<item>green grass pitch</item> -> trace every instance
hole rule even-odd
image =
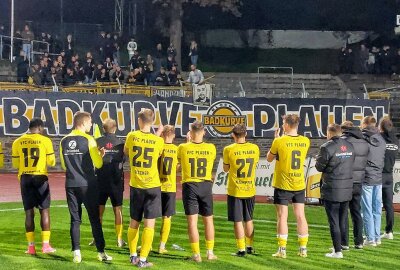
[[[381,246],[375,248],[367,247],[362,250],[352,249],[344,254],[345,259],[339,260],[325,258],[324,255],[332,245],[325,213],[322,207],[310,206],[306,207],[306,213],[310,226],[309,254],[308,258],[301,258],[296,255],[297,249],[297,236],[294,217],[291,212],[290,219],[287,259],[278,259],[271,256],[277,249],[275,237],[276,232],[275,211],[273,205],[263,204],[257,204],[255,210],[255,248],[258,255],[248,255],[244,258],[232,257],[231,253],[236,251],[236,246],[233,230],[233,225],[226,220],[226,202],[215,202],[215,227],[216,235],[215,254],[220,258],[216,261],[208,262],[204,260],[200,265],[185,259],[191,254],[186,231],[186,219],[182,213],[183,209],[181,201],[177,201],[177,207],[178,214],[173,217],[171,233],[167,248],[171,252],[167,255],[150,254],[149,260],[155,264],[154,269],[219,269],[252,269],[393,269],[397,269],[400,264],[400,216],[396,214],[395,240],[384,240]],[[70,249],[69,224],[69,214],[64,201],[52,202],[51,214],[52,228],[51,244],[58,250],[54,255],[45,255],[38,252],[37,256],[25,255],[26,243],[24,231],[24,215],[21,203],[0,203],[0,270],[36,269],[40,270],[49,269],[55,270],[68,269],[131,269],[136,267],[130,265],[128,259],[129,253],[128,248],[121,249],[116,247],[112,209],[107,207],[103,224],[104,231],[107,245],[106,250],[109,255],[113,256],[113,261],[109,264],[97,262],[95,248],[87,246],[91,239],[89,222],[85,210],[81,230],[81,246],[83,261],[79,266],[72,263],[72,255]],[[37,252],[41,249],[39,218],[36,214],[36,232]],[[125,201],[124,216],[124,234],[125,240],[129,214],[128,201]],[[160,220],[158,219],[153,246],[154,250],[158,249]],[[178,244],[186,251],[177,251],[172,249],[171,244]],[[200,238],[204,239],[203,226],[199,224]],[[205,244],[203,239],[201,242],[202,255],[205,256]]]

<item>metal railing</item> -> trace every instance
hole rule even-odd
[[[11,44],[11,36],[1,35],[0,36],[0,58],[2,61],[3,57],[4,48],[8,47],[10,48],[8,58],[12,63],[13,61],[13,57],[11,47],[15,45],[15,40],[19,40],[23,42],[29,41],[30,40],[21,38],[15,37],[13,37],[13,44]],[[34,60],[34,56],[37,55],[43,54],[44,52],[37,50],[34,49],[36,45],[45,44],[46,48],[45,52],[49,52],[50,44],[47,42],[42,41],[38,40],[31,40],[30,43],[30,58],[28,59],[31,64]],[[9,39],[9,43],[5,42]],[[16,55],[20,54],[16,51]]]
[[[259,90],[260,72],[262,70],[267,70],[265,69],[274,70],[289,70],[291,75],[291,82],[290,86],[291,88],[293,87],[293,83],[294,71],[293,67],[282,67],[264,66],[259,66],[257,69],[257,90]]]

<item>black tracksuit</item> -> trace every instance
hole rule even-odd
[[[355,159],[353,167],[353,187],[352,198],[349,203],[349,207],[351,215],[353,226],[354,245],[363,245],[363,222],[361,214],[361,203],[362,185],[362,181],[365,176],[365,168],[366,168],[369,149],[368,143],[364,140],[363,135],[361,131],[358,127],[351,127],[343,129],[343,137],[342,138],[353,144]],[[349,238],[347,234],[343,240],[342,238],[342,246],[349,246]],[[347,232],[349,229],[347,226]]]
[[[395,162],[396,156],[399,150],[399,142],[394,133],[381,133],[382,137],[385,139],[386,143],[385,162],[383,170],[382,181],[382,198],[383,206],[386,212],[386,223],[385,232],[389,233],[393,232],[394,219],[393,198],[393,169]]]
[[[353,183],[353,166],[355,157],[353,145],[342,138],[338,137],[334,137],[320,147],[320,151],[317,157],[316,165],[316,169],[322,173],[321,182],[321,198],[323,199],[330,226],[330,231],[335,251],[340,253],[343,236],[348,234],[346,230],[348,221],[348,204],[352,197]]]

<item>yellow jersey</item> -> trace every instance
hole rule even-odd
[[[256,166],[259,160],[259,148],[256,144],[245,142],[247,143],[234,143],[230,145],[225,147],[223,153],[223,163],[229,166],[228,184],[227,191],[228,195],[240,198],[247,198],[255,196],[256,192],[255,183],[255,174]]]
[[[129,150],[129,156],[131,172],[130,177],[130,186],[143,189],[147,189],[161,186],[158,169],[158,160],[163,151],[164,145],[163,139],[153,134],[140,131],[133,131],[128,134],[125,144],[125,148]]]
[[[4,166],[4,154],[2,144],[0,141],[0,168],[3,168]]]
[[[298,135],[299,136],[294,136],[284,135],[284,136],[274,139],[270,151],[272,154],[276,155],[276,160],[272,186],[275,188],[291,191],[299,191],[305,189],[304,164],[308,150],[310,146],[310,140],[306,137]]]
[[[196,143],[190,142],[179,145],[178,150],[178,159],[181,165],[182,171],[182,183],[191,182],[195,182],[212,181],[212,171],[214,163],[216,156],[216,149],[214,145],[210,143]]]
[[[55,166],[56,162],[52,142],[50,139],[40,134],[25,134],[15,140],[12,145],[12,164],[14,168],[18,169],[18,175],[19,180],[22,174],[40,175],[48,175],[47,170],[47,166]]]
[[[171,143],[164,143],[164,150],[159,160],[159,172],[161,184],[161,192],[176,192],[176,172],[178,163],[177,154],[178,147]]]

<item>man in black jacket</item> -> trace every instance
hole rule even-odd
[[[354,149],[355,161],[353,167],[353,189],[352,198],[349,203],[349,207],[351,215],[353,226],[353,232],[355,248],[360,250],[363,246],[363,222],[361,214],[361,203],[362,185],[362,181],[365,176],[365,170],[367,163],[367,159],[369,151],[368,143],[364,140],[363,135],[359,127],[355,127],[351,121],[344,121],[341,125],[343,135],[342,138],[349,142],[353,145]],[[348,233],[342,241],[342,249],[349,249],[349,239]],[[349,231],[348,226],[347,227],[347,231]]]
[[[386,142],[386,148],[384,164],[382,179],[382,196],[383,206],[386,212],[386,225],[384,234],[381,237],[392,240],[393,238],[394,213],[393,204],[393,169],[395,162],[396,156],[399,150],[399,142],[395,134],[392,121],[387,117],[385,117],[380,120],[379,127],[380,133]]]
[[[320,147],[320,151],[317,157],[316,165],[316,169],[322,173],[321,182],[321,194],[327,214],[330,227],[330,231],[334,247],[333,253],[327,253],[325,257],[336,258],[343,258],[341,243],[343,236],[347,234],[346,230],[348,221],[348,205],[352,197],[353,183],[352,179],[353,175],[353,166],[355,157],[353,145],[341,137],[341,127],[337,124],[329,124],[327,131],[327,137],[328,141]]]
[[[382,172],[384,167],[384,163],[386,147],[386,143],[376,127],[376,119],[372,116],[367,116],[362,121],[362,131],[364,138],[368,143],[369,151],[365,173],[365,177],[362,183],[362,198],[361,203],[366,239],[363,245],[375,246],[381,244],[381,237],[380,232],[381,226],[382,204]]]

